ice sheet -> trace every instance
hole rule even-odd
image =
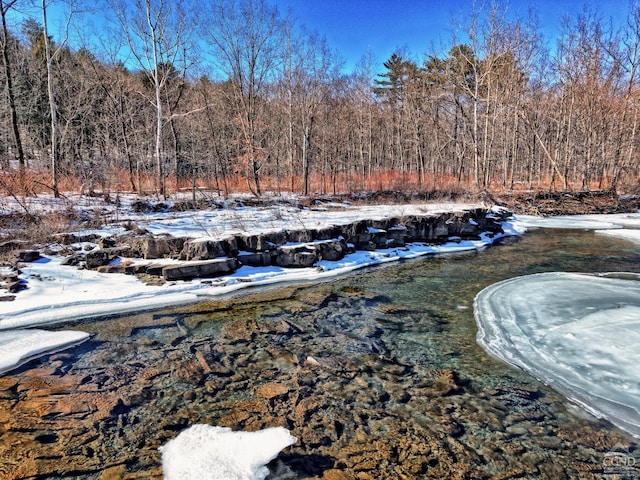
[[[84,332],[76,331],[56,331],[50,332],[46,330],[22,330],[0,331],[0,375],[19,366],[28,361],[42,355],[63,349],[82,342],[89,338],[89,334]]]
[[[294,444],[297,440],[285,428],[279,427],[266,429],[254,432],[235,432],[228,428],[199,424],[189,428],[160,448],[165,480],[263,480],[270,472],[264,465],[276,458],[282,449]]]
[[[580,229],[593,230],[620,229],[625,228],[636,229],[640,229],[640,213],[627,213],[623,214],[601,214],[579,215],[568,215],[547,217],[543,217],[527,215],[515,215],[515,224],[521,227],[530,228]]]
[[[625,229],[605,230],[596,230],[596,233],[603,234],[632,241],[640,244],[640,229],[633,229],[623,228]]]
[[[594,415],[605,418],[635,436],[640,437],[640,335],[640,274],[613,274],[593,275],[558,272],[514,278],[488,286],[477,295],[474,304],[478,329],[477,342],[490,354],[510,364],[521,368],[559,391]]]

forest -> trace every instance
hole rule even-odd
[[[86,194],[128,192],[164,196],[180,190],[212,189],[225,196],[238,192],[315,195],[382,190],[462,192],[529,190],[572,191],[593,189],[638,194],[640,136],[637,132],[640,120],[640,5],[630,6],[624,26],[616,29],[598,10],[586,7],[562,21],[557,38],[544,38],[535,10],[524,19],[510,19],[500,2],[466,12],[464,30],[439,51],[414,52],[400,50],[378,64],[370,51],[347,73],[339,52],[331,50],[325,37],[308,30],[266,0],[208,0],[204,2],[161,0],[108,0],[98,6],[105,21],[97,25],[84,20],[82,4],[68,0],[0,0],[2,66],[0,70],[0,193],[16,196],[79,190]],[[93,31],[91,38],[71,41],[71,32]],[[57,36],[52,35],[51,12],[58,15]]]

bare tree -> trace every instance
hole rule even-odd
[[[154,96],[148,99],[155,109],[156,115],[155,144],[154,156],[156,172],[157,188],[160,195],[166,196],[165,163],[163,142],[164,138],[163,131],[166,120],[165,116],[166,100],[164,92],[168,82],[177,69],[184,71],[188,65],[187,54],[191,37],[191,24],[183,7],[186,2],[175,2],[168,0],[136,0],[129,2],[122,0],[112,0],[121,31],[125,37],[128,49],[151,83]]]
[[[23,179],[25,170],[25,158],[18,120],[13,83],[13,76],[9,53],[9,48],[10,36],[7,25],[7,13],[16,5],[18,0],[0,0],[0,14],[2,22],[2,36],[0,44],[4,66],[6,89],[9,104],[11,120],[11,126],[14,138],[21,180]]]
[[[50,152],[52,179],[52,185],[51,187],[55,197],[59,197],[59,183],[60,165],[59,142],[58,113],[58,106],[56,96],[54,80],[54,63],[56,58],[64,48],[69,38],[69,28],[74,10],[72,1],[68,4],[69,10],[66,18],[63,38],[57,45],[53,45],[49,37],[48,8],[54,1],[41,0],[42,20],[44,49],[47,75],[47,91],[49,104],[50,120]]]
[[[244,160],[246,167],[245,173],[248,187],[257,196],[261,195],[260,175],[263,164],[268,156],[265,131],[268,120],[265,107],[268,87],[278,73],[282,59],[281,55],[286,37],[287,22],[283,21],[277,9],[271,6],[264,0],[210,0],[207,15],[201,24],[204,39],[209,45],[215,60],[211,68],[224,74],[230,82],[231,86],[232,101],[236,108],[238,125],[242,131]]]

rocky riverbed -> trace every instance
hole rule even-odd
[[[310,288],[292,287],[263,292],[246,297],[82,325],[96,337],[70,352],[53,355],[45,364],[32,363],[0,379],[0,479],[71,478],[96,479],[145,479],[162,477],[158,448],[193,423],[205,423],[250,431],[273,426],[285,426],[300,440],[270,465],[273,479],[523,478],[599,478],[603,471],[603,456],[612,445],[629,441],[622,435],[602,430],[601,424],[576,418],[559,420],[555,412],[564,400],[533,381],[498,365],[507,377],[489,386],[469,376],[469,372],[443,366],[432,347],[407,350],[406,341],[417,342],[426,335],[445,334],[452,319],[435,311],[418,311],[347,281]],[[467,337],[453,338],[438,347],[452,354],[469,348]]]

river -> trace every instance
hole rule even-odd
[[[36,478],[131,479],[163,478],[158,448],[190,425],[201,423],[250,430],[283,425],[299,440],[270,465],[273,479],[532,478],[633,478],[639,474],[634,455],[637,440],[606,422],[590,418],[539,381],[490,357],[477,344],[472,300],[483,287],[508,278],[547,271],[640,271],[640,249],[632,243],[587,231],[542,229],[481,252],[426,258],[363,270],[335,281],[311,285],[287,285],[179,308],[104,319],[72,325],[94,335],[91,340],[71,350],[31,362],[0,378],[0,479]]]

